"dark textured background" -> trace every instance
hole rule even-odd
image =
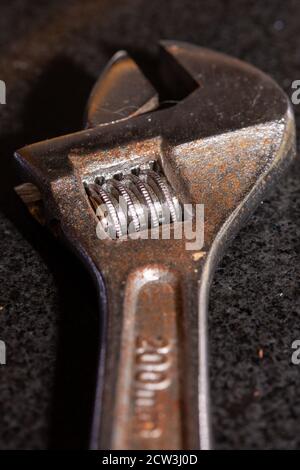
[[[108,59],[118,48],[127,49],[140,58],[144,52],[151,65],[156,49],[156,41],[161,38],[185,40],[228,53],[250,62],[272,75],[290,95],[290,82],[300,78],[300,3],[296,0],[241,1],[125,0],[105,1],[12,0],[0,5],[0,79],[5,80],[8,88],[7,105],[0,107],[0,257],[0,339],[7,341],[7,366],[0,366],[0,449],[82,448],[86,446],[90,412],[89,403],[93,387],[93,367],[97,341],[94,293],[83,269],[75,259],[31,220],[11,189],[17,180],[12,159],[13,150],[25,144],[80,128],[85,100],[94,81]],[[291,366],[291,342],[300,338],[299,252],[300,219],[300,184],[299,167],[297,163],[259,208],[231,246],[216,274],[211,294],[210,318],[212,411],[216,447],[221,449],[260,448],[300,448],[300,366]]]

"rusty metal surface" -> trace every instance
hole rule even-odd
[[[61,234],[71,244],[93,273],[100,289],[103,280],[106,288],[107,316],[105,350],[101,351],[99,362],[99,382],[95,400],[95,410],[91,444],[95,448],[207,448],[211,447],[207,370],[207,336],[206,325],[209,284],[214,269],[226,245],[261,198],[269,185],[294,156],[295,137],[293,116],[287,97],[270,78],[251,66],[221,54],[183,43],[166,41],[162,45],[166,53],[197,82],[199,87],[175,106],[128,118],[118,122],[104,123],[74,134],[31,145],[18,151],[15,155],[27,179],[38,187],[42,195],[49,223],[58,222]],[[99,240],[96,235],[97,219],[86,194],[84,184],[100,175],[109,176],[154,160],[158,161],[169,183],[181,203],[205,204],[205,243],[200,253],[186,250],[186,239],[176,240]],[[140,372],[141,345],[157,344],[152,354],[162,361],[160,346],[156,342],[159,329],[162,335],[161,341],[170,348],[167,368],[161,378],[161,383],[167,386],[150,397],[152,412],[147,414],[136,409],[137,397],[137,376]],[[143,390],[160,381],[152,363],[151,376],[146,377]],[[166,312],[166,324],[158,317]],[[168,80],[177,80],[171,73]],[[155,272],[155,279],[148,275]]]

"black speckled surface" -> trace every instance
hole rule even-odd
[[[7,366],[0,366],[0,449],[82,448],[86,446],[90,411],[89,398],[93,385],[92,370],[97,341],[94,292],[83,269],[76,260],[30,219],[10,188],[18,181],[12,161],[12,151],[25,144],[80,128],[84,104],[94,80],[114,51],[127,48],[137,56],[153,57],[156,41],[161,38],[185,40],[231,54],[254,64],[273,76],[290,96],[292,80],[300,79],[300,3],[296,0],[259,2],[246,0],[176,1],[109,0],[61,1],[13,0],[0,7],[0,78],[7,83],[7,105],[0,107],[0,338],[7,344]],[[213,425],[216,448],[225,449],[300,449],[300,366],[291,365],[291,342],[300,338],[299,252],[300,248],[300,168],[297,162],[259,208],[231,246],[217,271],[211,293],[210,312],[211,376]],[[299,108],[295,107],[299,129]]]

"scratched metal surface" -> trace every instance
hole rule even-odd
[[[296,1],[267,1],[260,5],[247,1],[173,2],[143,1],[131,0],[110,2],[106,1],[59,1],[44,2],[15,0],[0,9],[0,79],[5,80],[8,88],[7,105],[0,107],[1,134],[0,139],[1,218],[0,257],[0,338],[6,341],[8,352],[7,365],[0,368],[0,449],[61,447],[82,447],[86,445],[90,411],[88,404],[93,386],[92,371],[97,338],[94,293],[83,269],[77,261],[29,218],[10,188],[17,182],[12,161],[12,152],[25,144],[81,128],[83,108],[94,80],[114,51],[127,48],[139,57],[145,49],[151,65],[155,51],[155,41],[163,37],[189,41],[228,53],[250,62],[272,75],[290,95],[290,81],[300,78],[299,39],[298,35],[300,6]],[[299,368],[290,364],[292,340],[300,338],[299,253],[299,167],[297,163],[260,207],[231,246],[217,272],[211,293],[210,320],[212,405],[215,446],[219,448],[300,448],[298,425],[300,419]]]

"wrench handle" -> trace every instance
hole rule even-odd
[[[96,439],[102,448],[121,449],[186,449],[199,447],[199,421],[197,413],[199,409],[198,376],[199,365],[197,324],[198,314],[197,298],[191,298],[197,291],[197,279],[187,278],[165,266],[155,264],[135,269],[127,277],[124,288],[119,281],[113,280],[107,284],[109,302],[108,307],[109,322],[103,394],[102,399],[102,418]],[[101,428],[106,430],[104,436],[101,432]]]

